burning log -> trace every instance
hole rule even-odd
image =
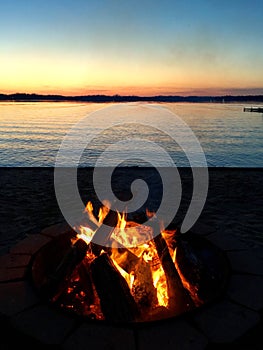
[[[110,210],[104,219],[101,226],[98,227],[95,233],[91,242],[90,241],[92,251],[94,255],[99,256],[102,250],[109,250],[109,244],[111,235],[117,224],[118,220],[117,216],[117,212],[113,211]],[[93,242],[95,241],[96,243]]]
[[[153,308],[158,304],[157,293],[155,286],[154,288],[152,273],[150,265],[141,257],[135,269],[134,274],[134,279],[132,287],[132,293],[137,304],[142,312],[146,312]]]
[[[92,305],[94,303],[95,299],[95,297],[93,287],[92,278],[91,274],[90,263],[85,261],[87,259],[83,259],[78,268],[79,280],[81,288],[85,293],[86,297],[85,296],[85,301],[86,301],[88,305]]]
[[[130,291],[129,287],[125,279],[121,275],[110,258],[107,253],[103,253],[91,262],[91,269],[93,281],[101,303],[101,308],[106,320],[116,322],[131,322],[136,320],[139,315],[139,311]]]
[[[103,221],[103,225],[98,227],[90,244],[91,249],[93,254],[98,257],[102,250],[107,251],[111,256],[112,249],[110,246],[114,247],[113,250],[117,251],[119,255],[121,255],[124,257],[117,263],[128,273],[132,272],[140,259],[129,250],[120,244],[122,243],[117,242],[111,237],[112,233],[116,227],[118,221],[117,212],[109,211]],[[99,244],[92,242],[94,241],[99,242]],[[110,241],[112,242],[110,245]]]
[[[174,263],[170,254],[169,249],[164,238],[163,238],[162,234],[158,234],[154,239],[155,246],[165,274],[167,285],[168,298],[169,298],[168,308],[175,312],[177,314],[184,312],[186,308],[191,309],[195,306],[188,292],[184,287],[177,271]]]
[[[84,240],[78,239],[69,249],[53,273],[49,275],[47,279],[44,283],[41,290],[43,294],[54,301],[60,296],[67,287],[68,283],[70,280],[72,274],[75,269],[82,261],[85,257],[87,252],[88,246]]]
[[[198,295],[200,290],[201,282],[205,271],[204,266],[191,245],[187,241],[181,240],[177,243],[176,258],[176,265],[177,269],[180,274],[182,279],[185,286],[189,291],[196,305],[200,305],[202,302]]]
[[[121,268],[129,274],[135,270],[137,266],[141,259],[134,254],[128,249],[126,248],[114,248],[115,242],[113,239],[113,247],[111,250],[111,256],[117,263]]]

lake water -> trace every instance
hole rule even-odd
[[[114,104],[43,102],[29,102],[25,103],[11,102],[0,102],[0,167],[25,167],[54,166],[58,150],[64,137],[76,123],[93,112]],[[263,115],[258,113],[243,112],[243,108],[251,105],[241,104],[187,103],[158,104],[167,108],[181,118],[192,130],[202,147],[209,167],[263,167]],[[105,130],[109,121],[106,113],[104,119],[100,119],[94,128],[94,119],[88,132],[97,134],[93,141],[83,152],[80,162],[80,166],[94,166],[98,156],[110,146],[118,141],[122,141],[120,151],[122,155],[127,153],[130,158],[122,164],[129,166],[134,165],[138,166],[147,165],[143,159],[145,154],[153,152],[150,146],[139,147],[133,155],[129,145],[125,148],[125,140],[132,137],[148,140],[159,145],[170,156],[177,166],[189,166],[188,159],[180,147],[166,133],[153,131],[150,126],[124,125],[130,120],[123,120],[124,124]],[[158,121],[160,130],[168,123],[173,129],[173,119],[170,115],[165,121],[163,117]],[[151,155],[159,158],[161,163],[162,152]],[[76,137],[76,148],[78,139]]]

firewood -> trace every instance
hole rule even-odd
[[[132,289],[132,294],[137,304],[141,310],[143,314],[148,313],[150,309],[155,307],[158,303],[157,294],[156,288],[154,287],[152,273],[150,265],[141,257],[138,263],[135,268],[134,275],[134,279]],[[147,319],[147,314],[146,317]]]
[[[154,239],[155,246],[165,274],[167,286],[168,298],[169,298],[168,305],[168,309],[174,310],[175,314],[180,314],[185,311],[193,308],[194,306],[193,300],[191,298],[188,291],[184,287],[175,266],[171,256],[169,252],[169,249],[164,238],[163,238],[162,234],[158,234]]]
[[[115,228],[117,224],[118,217],[117,216],[117,212],[110,211],[106,216],[103,221],[103,226],[98,227],[90,244],[91,250],[94,255],[98,257],[103,249],[105,251],[110,255],[111,255],[112,246],[117,247],[113,249],[116,249],[120,255],[125,254],[126,258],[119,262],[120,267],[121,267],[128,273],[134,270],[135,267],[139,260],[139,258],[128,249],[120,243],[115,241],[111,236],[111,235]]]
[[[95,297],[93,287],[93,286],[90,265],[90,263],[84,259],[83,260],[78,267],[79,281],[81,288],[85,294],[85,301],[86,301],[88,305],[92,305],[94,303]]]
[[[141,259],[134,254],[128,249],[123,247],[124,248],[114,248],[114,239],[113,241],[113,247],[110,254],[120,267],[124,270],[129,274],[135,271],[136,267],[140,260]]]
[[[113,211],[110,210],[104,219],[102,223],[102,225],[97,228],[92,240],[90,243],[91,249],[94,255],[99,256],[102,250],[110,251],[110,241],[111,235],[117,224],[117,212]]]
[[[114,322],[131,322],[136,320],[139,315],[139,311],[130,291],[128,284],[124,278],[117,269],[107,253],[102,253],[101,255],[92,261],[91,266],[92,278],[98,295],[100,299],[101,308],[106,320]]]
[[[41,289],[41,293],[52,300],[52,301],[56,301],[57,299],[66,288],[73,272],[75,269],[81,262],[85,257],[87,252],[88,246],[84,240],[78,239],[69,249],[53,272],[45,280]]]

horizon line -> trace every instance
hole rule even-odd
[[[62,97],[66,99],[69,98],[73,98],[94,97],[98,96],[105,97],[119,97],[124,98],[126,97],[143,98],[147,99],[161,97],[167,98],[171,97],[184,98],[192,98],[196,97],[201,98],[213,98],[236,97],[263,97],[263,93],[261,94],[250,94],[252,93],[244,94],[225,94],[215,95],[205,94],[207,95],[197,94],[188,95],[180,94],[154,94],[150,95],[130,94],[117,94],[119,93],[111,94],[96,93],[94,94],[78,94],[66,95],[58,93],[48,93],[26,92],[4,93],[0,92],[0,96],[29,96],[52,97]]]

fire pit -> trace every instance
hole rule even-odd
[[[218,297],[223,291],[228,275],[228,265],[222,252],[203,237],[197,236],[190,231],[182,235],[178,227],[171,225],[157,234],[153,232],[152,227],[141,224],[139,220],[130,220],[123,214],[109,210],[105,207],[101,207],[97,215],[94,214],[92,203],[88,202],[86,209],[86,222],[70,231],[60,235],[42,247],[32,259],[31,268],[31,280],[38,295],[56,308],[94,322],[129,323],[149,322],[172,318],[200,307]],[[101,244],[94,243],[94,237],[99,237]],[[148,217],[155,214],[146,213]]]

